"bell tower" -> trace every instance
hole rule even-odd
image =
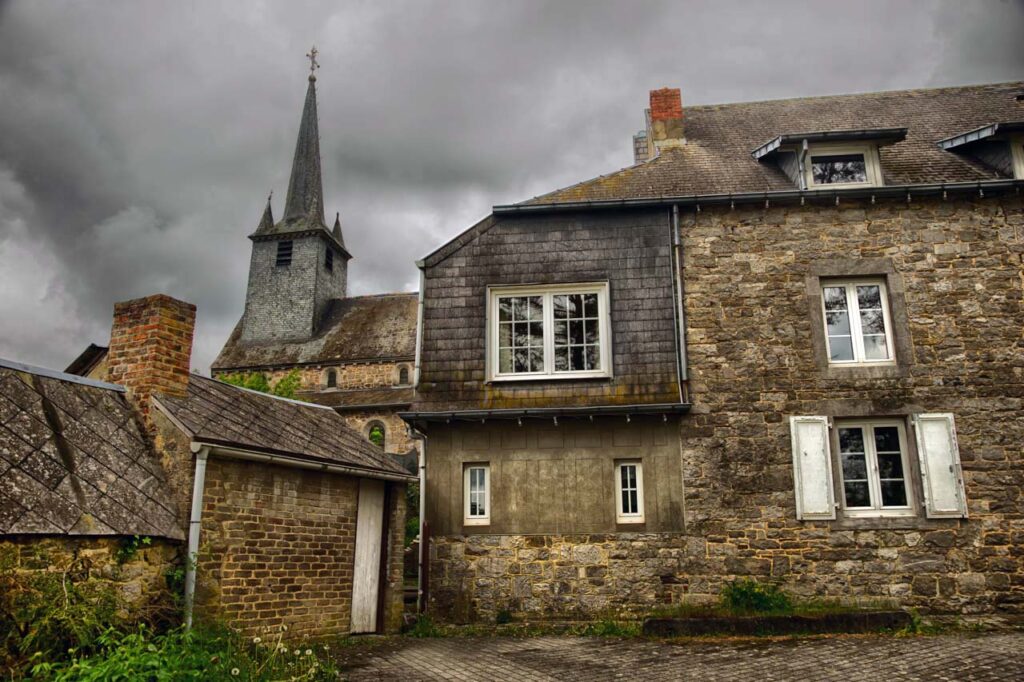
[[[272,341],[309,339],[317,333],[333,299],[344,298],[347,292],[347,265],[351,257],[344,244],[339,215],[332,230],[325,225],[316,93],[316,47],[307,55],[311,63],[306,96],[298,133],[283,217],[275,223],[269,196],[263,215],[255,232],[249,236],[253,243],[241,336],[242,341]]]

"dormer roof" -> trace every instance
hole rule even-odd
[[[908,128],[880,128],[878,129],[861,129],[835,130],[782,134],[768,141],[751,151],[751,155],[756,159],[761,159],[769,156],[788,145],[798,145],[804,142],[810,143],[867,142],[882,146],[902,141],[907,137]]]

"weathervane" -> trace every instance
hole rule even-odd
[[[318,51],[314,44],[311,50],[306,56],[310,61],[310,78],[315,80],[315,70],[319,68],[320,66],[316,59]]]

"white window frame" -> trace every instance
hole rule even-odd
[[[810,144],[804,164],[805,184],[808,189],[838,189],[877,186],[882,186],[882,175],[877,145],[869,143],[855,144],[838,143],[834,144]],[[862,154],[865,162],[866,181],[850,183],[815,183],[813,176],[813,157],[839,155],[845,154]]]
[[[905,422],[898,419],[836,419],[833,425],[836,443],[835,454],[837,466],[839,501],[844,516],[852,518],[871,517],[904,517],[917,515],[912,474],[910,467],[910,456]],[[898,431],[904,484],[908,504],[900,507],[881,507],[881,487],[877,456],[873,434],[874,427],[896,427]],[[869,497],[873,502],[870,508],[850,508],[846,506],[845,484],[839,435],[839,429],[852,427],[861,429],[864,437],[865,458],[869,490]]]
[[[1012,136],[1010,142],[1014,174],[1015,179],[1024,180],[1024,135]]]
[[[490,489],[491,477],[489,463],[479,463],[464,463],[464,485],[463,489],[464,507],[464,525],[473,526],[489,525],[490,521],[491,501]],[[485,513],[481,515],[471,515],[470,510],[470,475],[471,470],[484,470],[484,495]]]
[[[635,524],[644,523],[645,519],[644,511],[643,476],[642,463],[640,459],[615,461],[615,471],[616,524]],[[628,513],[623,509],[622,498],[623,489],[621,471],[624,466],[634,466],[636,470],[637,512],[633,513]]]
[[[604,378],[613,376],[611,350],[611,335],[610,312],[607,282],[571,284],[487,287],[487,381],[516,381],[546,379],[559,380],[563,379]],[[600,325],[599,349],[602,368],[598,370],[554,371],[554,315],[553,296],[563,294],[597,294]],[[543,343],[544,371],[525,373],[500,373],[499,368],[499,327],[498,298],[511,296],[540,296],[543,300]]]
[[[819,279],[820,289],[819,302],[822,312],[822,320],[828,363],[833,366],[892,366],[896,364],[896,352],[893,340],[893,333],[887,286],[885,278],[870,278],[836,279],[823,277]],[[870,360],[865,358],[865,353],[859,306],[855,288],[860,285],[879,285],[885,331],[886,346],[890,357],[883,360]],[[845,287],[846,292],[847,306],[854,356],[853,360],[832,360],[831,343],[829,336],[827,313],[825,306],[825,288]]]

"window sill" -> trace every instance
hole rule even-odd
[[[489,519],[464,519],[463,526],[476,528],[485,527],[490,525]]]
[[[930,519],[917,515],[907,516],[869,517],[865,516],[841,517],[827,522],[830,528],[840,530],[928,530],[943,528],[955,527],[960,519]]]
[[[908,372],[907,367],[896,363],[870,364],[830,364],[823,370],[827,379],[868,379],[891,378],[901,378],[907,376]]]
[[[514,376],[503,376],[491,377],[485,381],[489,384],[515,383],[524,382],[550,382],[585,381],[594,381],[609,380],[613,378],[613,375],[609,373],[601,374],[588,374],[554,375],[550,374],[540,375]]]

